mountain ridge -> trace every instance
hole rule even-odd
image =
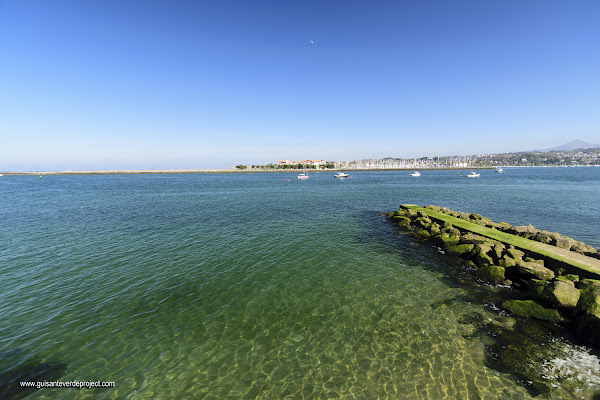
[[[540,150],[538,150],[542,152],[561,151],[569,151],[579,149],[600,148],[600,144],[593,144],[577,139],[572,141],[556,147]]]

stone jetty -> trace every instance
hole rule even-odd
[[[501,307],[520,317],[534,318],[573,327],[577,337],[589,346],[600,347],[600,253],[597,249],[558,233],[539,230],[530,225],[524,226],[514,226],[505,222],[495,222],[478,214],[453,211],[447,208],[435,206],[422,207],[402,204],[398,211],[388,213],[388,219],[411,231],[419,238],[430,241],[442,252],[459,258],[474,271],[476,278],[483,282],[514,287],[522,293],[518,299],[507,299],[502,302]]]

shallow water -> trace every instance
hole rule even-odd
[[[0,177],[1,222],[0,275],[3,281],[0,296],[0,384],[11,390],[10,383],[25,375],[42,379],[115,381],[115,389],[43,389],[29,392],[11,391],[11,396],[30,399],[273,398],[523,399],[536,395],[519,376],[493,367],[488,361],[489,336],[473,334],[478,329],[468,316],[489,320],[505,318],[478,288],[460,284],[460,268],[428,245],[417,242],[388,223],[382,213],[395,210],[403,203],[440,205],[461,211],[476,212],[496,220],[563,233],[598,248],[600,168],[510,168],[503,174],[482,170],[480,179],[468,179],[458,171],[425,171],[420,178],[410,178],[407,172],[356,172],[348,180],[333,179],[333,172],[311,173],[308,181],[297,180],[294,173],[166,175]],[[543,398],[588,398],[600,389],[600,366],[589,350],[555,334],[549,358],[539,360],[539,369],[559,384]]]

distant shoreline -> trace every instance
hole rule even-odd
[[[412,171],[419,170],[423,171],[442,170],[474,170],[495,169],[495,167],[471,167],[467,168],[461,167],[451,167],[445,168],[442,167],[438,168],[395,168],[377,169],[373,168],[367,169],[338,168],[334,169],[252,169],[243,170],[231,169],[180,169],[158,170],[93,170],[71,171],[36,171],[0,172],[6,176],[11,175],[28,176],[61,175],[108,175],[163,174],[195,174],[218,173],[290,173],[309,172],[319,173],[343,171],[361,172],[368,171],[374,172],[379,171]]]
[[[346,171],[351,172],[401,171],[416,171],[455,170],[461,171],[484,170],[494,170],[496,167],[487,166],[483,167],[472,167],[465,167],[405,168],[366,168],[360,169],[346,168],[324,169],[248,169],[244,170],[230,169],[180,169],[158,170],[92,170],[70,171],[8,171],[0,173],[6,176],[12,175],[19,176],[67,175],[108,175],[163,174],[196,174],[219,173],[289,173],[312,172],[316,173]],[[558,168],[579,167],[599,167],[600,165],[589,165],[587,166],[502,166],[502,168],[550,168],[554,167]]]

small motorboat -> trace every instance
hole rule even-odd
[[[348,178],[349,176],[350,175],[342,172],[338,172],[340,173],[334,175],[334,178]]]
[[[297,179],[309,179],[308,173],[302,173],[298,175]]]
[[[421,176],[420,172],[416,171],[410,174],[409,175],[413,177],[417,177]]]
[[[503,173],[504,171],[502,168],[498,167],[495,172],[499,173]]]
[[[476,171],[472,171],[471,173],[467,175],[467,177],[472,178],[477,178],[481,175],[480,174],[475,172]]]

